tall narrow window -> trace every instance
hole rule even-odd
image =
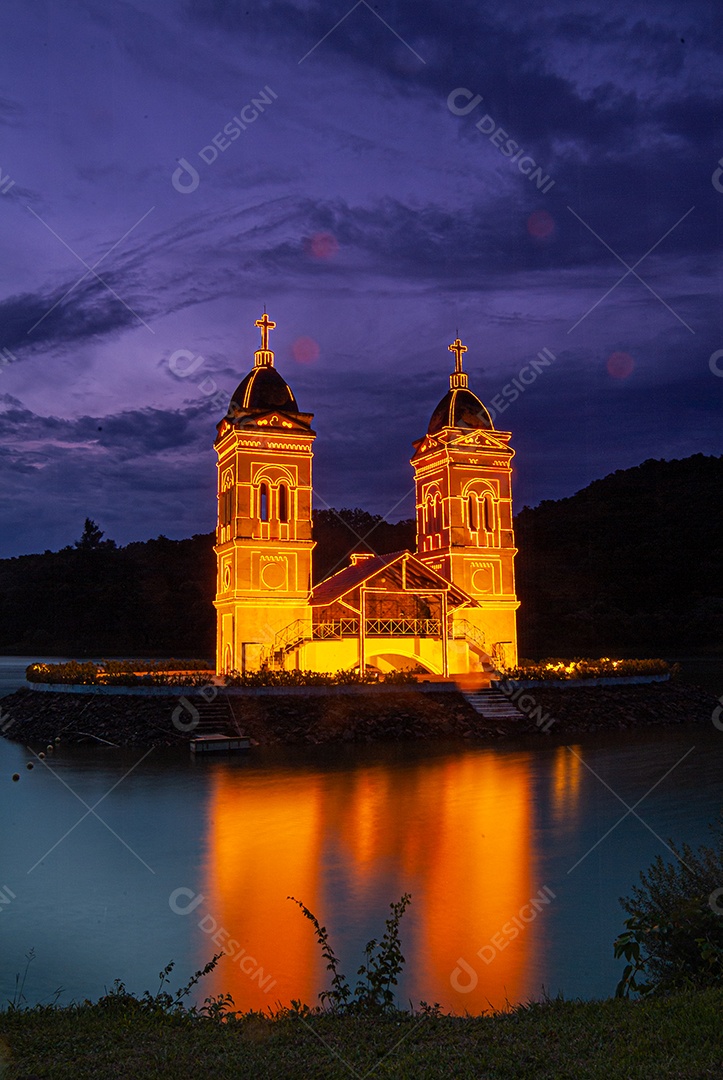
[[[289,518],[289,495],[287,485],[281,482],[278,489],[278,517],[280,522],[288,522]]]
[[[435,494],[434,508],[435,532],[441,532],[443,526],[442,515],[442,502],[440,496]]]
[[[486,494],[483,501],[484,515],[484,526],[486,531],[490,532],[494,531],[495,524],[494,503],[491,495]]]
[[[468,498],[468,519],[469,529],[472,531],[476,531],[478,527],[477,516],[478,516],[477,497],[473,492]]]
[[[232,486],[227,486],[221,493],[219,497],[219,523],[223,526],[230,524],[233,517],[233,506],[234,490]]]
[[[259,516],[260,520],[265,522],[268,521],[269,515],[269,494],[267,484],[264,482],[259,485]]]

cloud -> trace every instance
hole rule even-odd
[[[14,126],[18,124],[24,112],[23,108],[19,102],[4,97],[0,97],[0,124],[8,126]]]
[[[62,545],[76,538],[69,530],[80,530],[85,516],[99,519],[110,536],[123,544],[161,531],[174,538],[210,530],[215,524],[215,472],[212,445],[215,419],[203,405],[168,411],[153,409],[127,410],[116,415],[67,419],[35,414],[14,397],[0,396],[0,489],[5,506],[5,538],[0,555],[16,553],[19,541],[28,552]]]
[[[63,299],[71,284],[43,293],[15,295],[0,302],[0,346],[20,355],[24,352],[53,344],[65,344],[94,337],[114,335],[138,322],[130,310],[118,301],[100,282],[90,281],[78,287],[77,295]]]

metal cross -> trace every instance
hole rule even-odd
[[[459,373],[462,372],[462,354],[467,351],[467,347],[462,344],[460,339],[458,336],[453,343],[448,346],[448,350],[456,354],[455,371]]]
[[[255,325],[261,329],[262,342],[261,346],[262,350],[268,350],[268,334],[270,330],[276,327],[276,323],[270,320],[265,310],[262,319],[256,320],[254,325]]]

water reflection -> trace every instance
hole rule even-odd
[[[361,943],[380,932],[389,902],[409,890],[414,902],[403,924],[403,945],[408,961],[403,993],[415,1001],[449,995],[441,1004],[456,1011],[475,1011],[524,997],[542,940],[539,925],[518,916],[544,883],[538,878],[531,840],[533,829],[532,755],[482,752],[412,762],[390,770],[388,763],[327,771],[244,773],[220,764],[215,770],[208,806],[208,833],[204,912],[213,915],[199,934],[200,962],[208,958],[214,926],[222,929],[246,951],[246,963],[225,956],[212,978],[211,992],[231,991],[238,1007],[262,1008],[297,997],[313,1005],[327,978],[311,928],[286,895],[298,896],[326,924]],[[565,814],[573,812],[579,780],[570,752],[563,749],[553,775]],[[461,956],[478,976],[454,989],[450,978]],[[373,919],[350,934],[345,911],[373,910]],[[504,928],[517,916],[519,928],[514,941]],[[348,974],[356,970],[357,956],[343,965]]]
[[[551,805],[554,818],[558,824],[568,817],[578,804],[581,776],[583,751],[580,745],[556,747],[552,770],[552,782]]]

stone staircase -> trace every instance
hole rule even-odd
[[[470,692],[464,692],[464,696],[479,715],[490,721],[519,721],[524,716],[510,699],[498,689],[490,687],[480,689]]]
[[[217,734],[234,737],[239,734],[236,721],[227,698],[217,697],[213,702],[206,702],[194,697],[193,703],[199,714],[199,721],[191,734],[193,738],[206,735]]]

